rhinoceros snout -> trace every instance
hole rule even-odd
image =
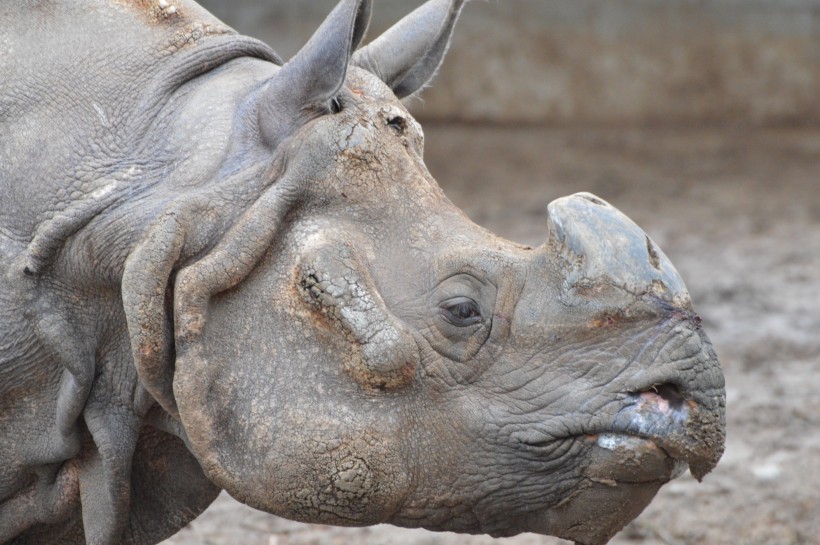
[[[625,215],[605,201],[589,193],[578,193],[573,195],[557,199],[548,205],[549,247],[569,263],[568,282],[571,286],[574,280],[588,283],[598,281],[618,286],[633,294],[651,294],[679,308],[687,308],[691,306],[688,292],[679,274],[669,260],[644,231]]]
[[[694,312],[687,289],[672,263],[642,229],[612,205],[589,193],[579,193],[555,200],[548,207],[549,238],[545,246],[552,274],[559,279],[557,292],[564,305],[580,317],[586,331],[623,327],[624,356],[630,363],[625,374],[632,374],[625,384],[613,379],[609,391],[623,401],[614,419],[601,422],[601,427],[592,431],[599,439],[603,468],[613,472],[619,466],[621,457],[612,454],[622,452],[662,461],[662,473],[650,471],[643,477],[663,474],[666,479],[678,472],[680,463],[685,462],[695,477],[700,478],[714,467],[723,452],[725,432],[725,398],[723,378],[716,355]],[[639,343],[635,332],[649,327]],[[630,342],[641,347],[630,352]]]
[[[599,430],[598,446],[607,449],[627,452],[629,445],[619,441],[624,438],[647,440],[660,449],[671,461],[688,466],[693,476],[700,479],[713,469],[722,455],[725,441],[725,384],[716,355],[709,340],[699,327],[693,313],[679,311],[674,318],[662,320],[656,339],[657,352],[646,360],[647,365],[638,366],[627,383],[619,386],[620,395],[615,417]]]

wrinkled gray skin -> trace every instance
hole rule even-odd
[[[3,2],[0,20],[0,544],[151,544],[173,533],[204,510],[222,488],[251,506],[298,520],[346,525],[379,523],[498,535],[530,531],[557,535],[588,545],[602,544],[642,510],[661,486],[688,466],[698,479],[715,466],[724,446],[724,389],[720,368],[678,273],[644,233],[611,205],[584,193],[549,204],[544,246],[532,248],[508,242],[474,225],[446,199],[424,166],[422,131],[400,102],[423,87],[441,63],[461,1],[432,0],[365,48],[358,48],[369,16],[368,0],[343,0],[302,51],[284,66],[268,47],[232,32],[191,2],[142,0]]]

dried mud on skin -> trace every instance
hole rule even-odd
[[[552,199],[579,191],[591,191],[621,209],[651,235],[678,268],[720,356],[727,382],[727,450],[718,468],[699,484],[689,474],[663,487],[646,511],[611,542],[615,545],[807,545],[820,544],[820,254],[820,129],[565,130],[426,126],[426,156],[428,166],[449,197],[475,221],[501,235],[523,243],[540,244],[546,237],[546,205]],[[330,545],[354,543],[364,545],[556,545],[570,542],[531,534],[504,539],[400,529],[388,526],[351,529],[293,523],[250,509],[223,495],[195,522],[162,545]]]

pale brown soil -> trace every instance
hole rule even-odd
[[[427,164],[451,198],[477,222],[509,238],[536,245],[545,238],[545,206],[551,199],[578,191],[592,191],[624,211],[653,237],[681,272],[721,359],[727,380],[728,434],[726,453],[717,469],[700,484],[687,475],[665,486],[644,513],[610,543],[620,545],[775,545],[820,544],[820,131],[719,129],[565,130],[427,126]],[[523,545],[567,544],[561,540],[529,534],[507,539],[413,531],[384,526],[362,529],[343,529],[294,523],[254,511],[223,495],[204,515],[163,545],[306,545],[310,544]]]

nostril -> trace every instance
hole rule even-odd
[[[396,132],[400,134],[404,134],[407,128],[407,120],[403,117],[399,116],[395,116],[387,120],[387,125]]]
[[[685,399],[677,385],[672,383],[664,383],[654,385],[648,389],[632,394],[636,397],[644,401],[658,406],[664,412],[668,412],[669,410],[680,411],[683,407]]]
[[[682,406],[685,400],[677,385],[670,383],[666,383],[655,386],[654,390],[660,397],[668,402],[670,406],[676,409],[680,409]]]

